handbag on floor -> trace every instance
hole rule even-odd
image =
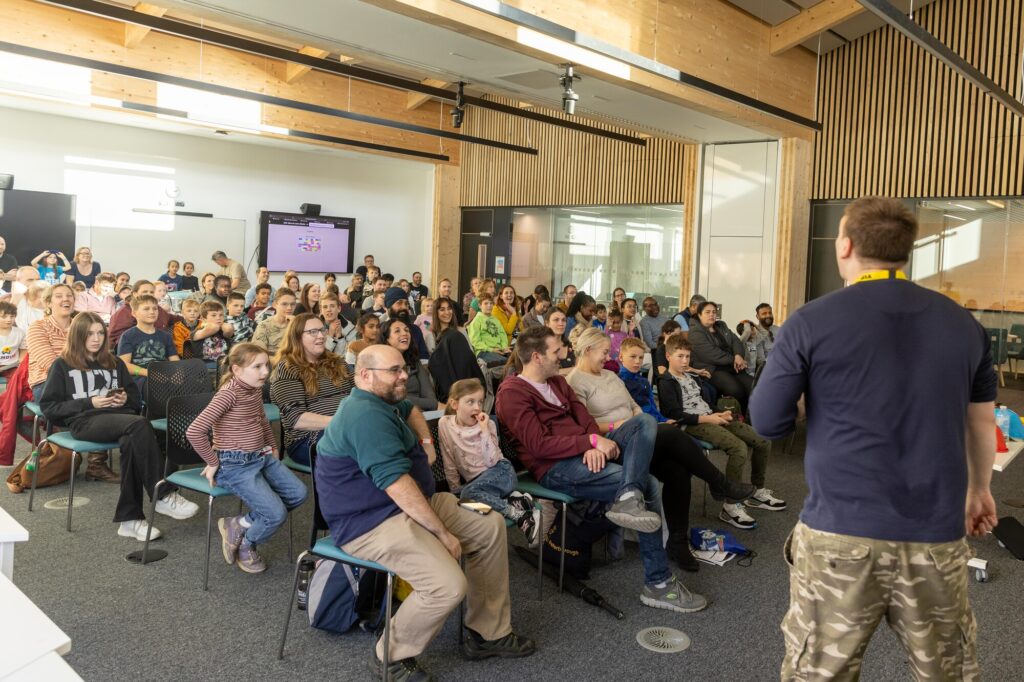
[[[31,462],[35,459],[34,467],[38,469],[37,475],[36,488],[41,488],[66,483],[69,479],[72,451],[45,441],[38,448],[16,465],[7,479],[7,487],[13,493],[18,494],[31,487],[33,471],[29,468]],[[79,470],[83,457],[78,457],[75,467],[75,474]]]

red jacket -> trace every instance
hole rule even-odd
[[[563,376],[557,375],[547,381],[562,404],[558,406],[551,404],[531,385],[516,376],[511,376],[501,382],[497,396],[497,414],[505,434],[516,450],[522,462],[539,482],[556,461],[580,456],[590,448],[590,434],[600,434],[596,423]]]

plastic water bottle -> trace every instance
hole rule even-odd
[[[996,406],[995,414],[997,427],[1000,429],[1005,439],[1009,439],[1010,423],[1010,413],[1006,406],[1002,404]]]
[[[313,561],[309,559],[304,559],[299,570],[299,582],[297,596],[297,609],[304,612],[307,608],[308,600],[308,587],[310,578],[315,565]]]
[[[31,472],[35,471],[38,465],[39,457],[38,450],[33,450],[28,461],[25,466],[26,471]]]

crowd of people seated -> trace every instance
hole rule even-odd
[[[605,303],[569,284],[554,296],[540,284],[524,300],[511,285],[477,277],[462,297],[445,277],[432,297],[419,272],[397,280],[368,256],[347,285],[331,273],[307,282],[287,271],[276,291],[264,266],[250,282],[242,266],[219,251],[211,256],[218,270],[197,275],[194,263],[172,260],[155,282],[103,271],[88,248],[79,248],[72,265],[58,252],[43,252],[30,267],[8,269],[11,291],[0,298],[0,375],[9,376],[27,356],[27,383],[48,421],[80,438],[121,443],[120,473],[111,470],[103,453],[89,454],[87,477],[122,485],[114,517],[119,535],[144,540],[143,490],[151,496],[163,464],[157,436],[142,414],[150,363],[199,357],[223,377],[215,398],[189,431],[189,439],[206,464],[204,475],[240,495],[253,511],[220,521],[224,560],[249,573],[266,570],[259,548],[306,497],[306,487],[278,462],[282,457],[307,466],[319,454],[315,484],[334,539],[348,552],[395,568],[416,590],[393,622],[392,665],[409,680],[425,674],[415,661],[452,608],[469,595],[463,652],[472,657],[529,655],[535,645],[511,629],[501,515],[520,527],[531,545],[539,542],[540,516],[534,500],[515,491],[517,464],[548,488],[603,505],[608,521],[637,533],[643,567],[642,603],[679,612],[701,611],[709,602],[686,588],[671,566],[691,572],[700,568],[689,546],[690,477],[705,480],[713,497],[724,502],[719,519],[743,530],[757,527],[748,510],[782,511],[787,505],[765,485],[771,445],[749,426],[748,404],[758,368],[766,362],[778,330],[768,303],[732,330],[717,317],[718,306],[698,295],[671,319],[652,295],[638,301],[617,287]],[[440,429],[447,483],[460,497],[435,492],[429,466],[437,456],[423,413],[446,410]],[[181,520],[199,509],[174,490],[164,490],[155,511]],[[261,408],[268,400],[279,407],[284,441],[278,447]],[[725,473],[709,461],[697,438],[729,456]],[[481,503],[498,512],[491,517],[462,513],[458,501]],[[499,431],[514,446],[519,462],[505,460],[497,446]],[[464,551],[468,559],[464,577],[457,562]],[[380,646],[370,664],[379,672]]]

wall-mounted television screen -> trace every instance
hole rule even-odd
[[[299,214],[262,211],[260,219],[261,236],[260,243],[260,262],[273,271],[323,272],[350,273],[353,269],[355,218],[320,216],[310,216]]]

